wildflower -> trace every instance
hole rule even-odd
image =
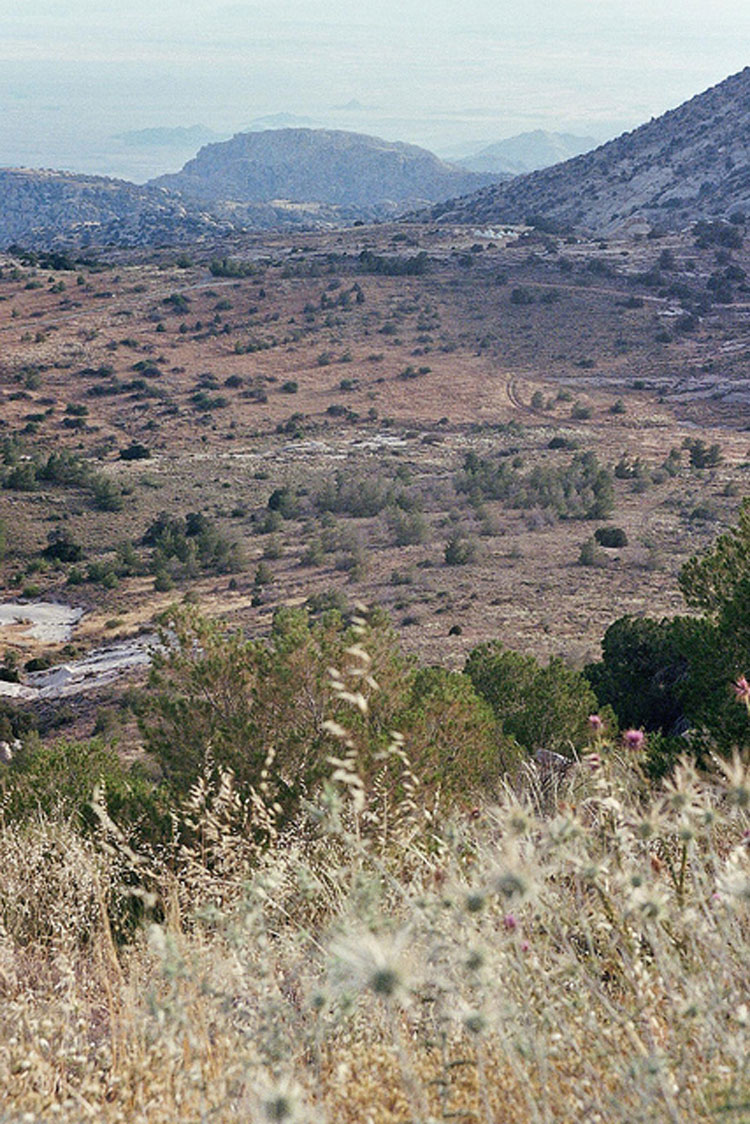
[[[643,730],[633,729],[629,729],[624,732],[623,736],[623,740],[627,748],[635,752],[642,750],[645,740],[645,736]]]
[[[504,917],[503,922],[505,929],[509,931],[514,931],[517,927],[517,919],[511,912]]]
[[[590,729],[596,734],[600,733],[603,729],[604,722],[598,714],[592,714],[588,716],[588,721]]]
[[[737,701],[744,704],[750,709],[750,683],[745,675],[741,675],[732,685]]]
[[[593,752],[583,757],[583,764],[593,772],[597,771],[602,766],[602,759],[600,753]]]
[[[520,950],[524,953],[529,952],[530,948],[530,943],[527,939],[523,939],[520,944]]]

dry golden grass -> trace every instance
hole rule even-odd
[[[385,811],[377,791],[363,792],[354,768],[338,769],[319,806],[262,854],[238,825],[229,777],[219,793],[195,792],[198,840],[163,859],[134,854],[102,812],[102,833],[87,842],[69,824],[41,821],[0,831],[3,892],[0,902],[0,1097],[3,1121],[204,1122],[319,1121],[380,1124],[598,1121],[602,1124],[747,1120],[749,1098],[750,774],[738,761],[701,778],[685,763],[659,793],[649,794],[633,760],[601,747],[605,763],[594,771],[584,764],[560,787],[541,782],[532,771],[494,804],[447,820],[425,813],[413,784],[405,806]],[[152,912],[123,944],[112,933],[128,902],[130,884]],[[356,766],[356,744],[345,751]],[[269,818],[259,803],[251,815]]]

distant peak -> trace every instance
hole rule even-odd
[[[332,109],[337,111],[358,112],[366,111],[369,107],[365,106],[357,98],[354,98],[343,104],[332,106]]]

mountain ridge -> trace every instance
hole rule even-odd
[[[167,241],[182,244],[226,233],[231,227],[226,221],[185,203],[179,196],[164,190],[140,186],[125,180],[44,169],[0,168],[0,247],[17,241],[30,248],[84,246],[91,244],[134,246]]]
[[[595,138],[536,129],[494,142],[454,162],[468,170],[521,175],[553,165],[589,151],[597,146]]]
[[[497,222],[523,222],[533,214],[562,225],[575,226],[603,236],[623,229],[644,230],[654,226],[678,230],[700,219],[725,218],[734,210],[750,209],[750,66],[656,118],[586,153],[560,164],[431,208],[426,217],[430,220],[476,223]]]

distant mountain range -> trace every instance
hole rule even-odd
[[[207,145],[177,174],[162,176],[143,187],[118,179],[25,169],[0,169],[0,247],[16,242],[32,248],[111,243],[116,245],[181,244],[221,235],[237,229],[320,228],[391,217],[420,206],[466,192],[496,180],[496,176],[473,173],[445,163],[424,149],[349,132],[294,128],[241,133],[228,140]],[[145,143],[167,143],[161,130],[146,130]]]
[[[473,154],[454,161],[460,166],[472,171],[516,176],[521,175],[556,164],[593,149],[597,143],[594,138],[557,133],[541,130],[534,130],[493,143]]]
[[[161,176],[142,187],[122,180],[27,169],[0,169],[0,247],[15,241],[34,247],[112,243],[122,245],[177,244],[220,236],[238,229],[318,228],[391,218],[412,211],[426,220],[477,225],[533,220],[553,226],[575,226],[600,236],[617,231],[684,228],[699,219],[728,218],[735,210],[750,213],[750,71],[749,67],[674,110],[602,146],[551,167],[513,178],[496,171],[475,171],[448,163],[423,148],[340,130],[301,128],[265,128],[260,118],[252,130],[206,145],[177,173]],[[517,159],[546,159],[566,145],[589,143],[586,139],[537,132],[515,139]],[[511,142],[499,142],[478,155],[488,164],[500,158]],[[139,144],[166,143],[162,130],[141,130]]]
[[[635,130],[564,163],[486,189],[466,198],[440,204],[427,213],[429,220],[477,224],[524,221],[531,216],[542,216],[546,221],[575,226],[602,235],[621,230],[636,230],[655,226],[678,230],[700,219],[727,217],[734,211],[750,211],[750,67],[737,74]]]
[[[400,213],[420,201],[434,201],[471,191],[498,179],[494,174],[476,173],[448,164],[423,148],[342,130],[290,128],[237,134],[229,141],[207,145],[177,173],[159,177],[150,183],[179,193],[187,200],[207,205],[268,203],[278,199],[299,203],[319,203],[348,208],[378,208],[383,215]]]

